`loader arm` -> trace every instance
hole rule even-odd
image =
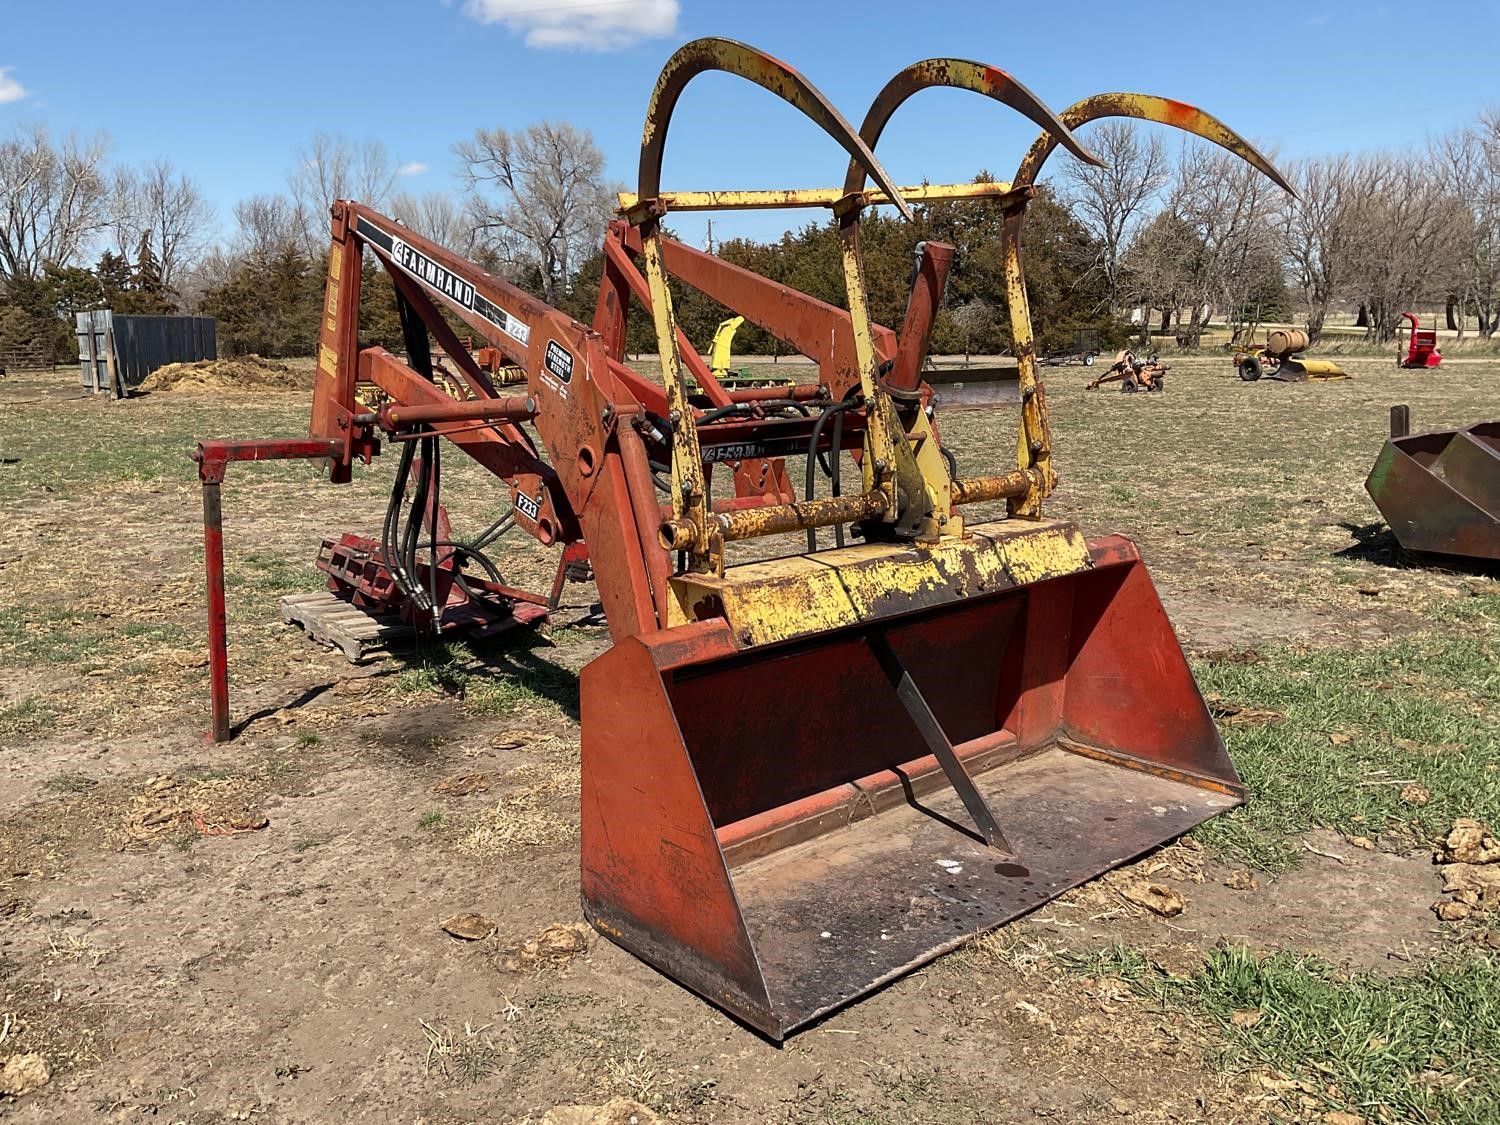
[[[310,432],[352,448],[383,425],[400,430],[400,409],[374,418],[355,401],[356,382],[373,383],[396,408],[419,406],[438,413],[423,422],[421,432],[448,439],[506,483],[516,525],[545,545],[588,541],[605,614],[617,638],[651,630],[664,623],[667,554],[654,539],[654,519],[643,542],[639,515],[656,512],[655,493],[631,418],[642,410],[637,397],[621,385],[597,332],[367,206],[342,200],[333,208],[333,232]],[[476,401],[497,401],[501,395],[440,315],[439,306],[451,312],[524,373],[534,410],[528,419],[476,419],[428,378],[381,348],[358,348],[360,258],[372,252],[432,335],[460,365]],[[333,459],[333,480],[349,479],[348,457]],[[441,421],[443,411],[459,416]]]

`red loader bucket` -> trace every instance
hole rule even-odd
[[[1092,567],[1064,577],[968,596],[827,633],[742,652],[724,620],[698,621],[622,642],[588,666],[582,676],[582,885],[586,915],[605,935],[775,1040],[980,934],[1242,802],[1242,789],[1137,550],[1116,536],[1087,544]],[[884,651],[911,679],[1009,841],[1012,856],[987,845],[895,684]]]

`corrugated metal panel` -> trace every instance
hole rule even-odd
[[[216,358],[216,323],[210,317],[112,315],[109,309],[77,314],[77,333],[80,343],[80,365],[84,387],[97,392],[110,390],[108,367],[109,348],[112,341],[117,373],[124,393],[138,386],[153,371],[168,364]]]

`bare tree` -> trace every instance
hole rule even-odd
[[[311,254],[327,247],[329,228],[328,217],[331,203],[337,199],[353,199],[376,208],[385,208],[396,181],[397,166],[382,141],[371,139],[356,141],[340,136],[318,132],[298,152],[296,165],[288,177],[288,185],[296,205],[303,234],[304,248]]]
[[[71,135],[55,145],[44,127],[37,125],[22,129],[0,145],[0,278],[37,278],[48,264],[76,265],[106,222],[108,190],[102,164],[109,144],[104,133],[81,140]]]
[[[568,124],[543,121],[513,132],[502,128],[478,130],[472,139],[456,145],[472,223],[479,238],[514,272],[535,268],[540,276],[543,299],[555,304],[583,257],[592,249],[613,211],[612,187],[604,181],[604,158],[589,132]]]
[[[121,254],[129,258],[147,238],[159,265],[162,280],[168,289],[176,291],[183,277],[204,253],[215,211],[197,183],[179,171],[167,159],[158,159],[137,172],[127,167],[116,170],[112,192],[113,225],[116,244]]]
[[[1171,211],[1162,211],[1140,229],[1122,255],[1122,291],[1141,304],[1141,339],[1144,347],[1150,344],[1151,314],[1153,309],[1161,311],[1163,332],[1171,327],[1171,320],[1183,304],[1188,303],[1204,248],[1192,226]]]
[[[1293,283],[1298,287],[1306,311],[1308,335],[1314,343],[1320,338],[1327,313],[1344,280],[1339,269],[1348,261],[1348,241],[1358,233],[1352,228],[1350,209],[1362,177],[1360,166],[1346,155],[1305,160],[1290,167],[1289,176],[1298,196],[1285,200],[1279,219],[1286,264]]]
[[[234,209],[237,230],[231,248],[231,256],[252,258],[263,262],[268,261],[292,247],[299,247],[305,235],[305,226],[300,210],[294,201],[283,195],[257,194],[237,203]]]
[[[1465,312],[1472,308],[1478,316],[1480,334],[1493,336],[1500,324],[1500,218],[1500,110],[1483,112],[1475,124],[1437,139],[1430,148],[1442,191],[1465,203],[1471,218],[1463,237],[1455,296],[1458,309],[1456,326],[1462,338]]]
[[[1282,190],[1239,157],[1214,147],[1194,146],[1184,149],[1168,209],[1191,227],[1202,249],[1187,293],[1191,303],[1190,323],[1179,334],[1180,341],[1197,346],[1210,309],[1217,306],[1233,319],[1246,309],[1248,294],[1271,279],[1263,271],[1278,269],[1280,249],[1272,222],[1282,203]]]
[[[399,193],[390,200],[389,208],[392,216],[414,231],[461,255],[472,256],[475,229],[468,213],[453,196],[443,192],[430,192],[419,195]]]
[[[1369,313],[1368,336],[1381,343],[1394,338],[1400,314],[1422,302],[1443,302],[1459,282],[1463,242],[1473,219],[1464,201],[1445,190],[1439,176],[1426,159],[1412,154],[1380,155],[1360,162],[1356,195],[1349,208],[1351,236],[1345,242],[1341,267]]]
[[[1121,258],[1130,241],[1150,215],[1154,200],[1170,178],[1171,167],[1161,136],[1155,132],[1145,133],[1127,121],[1105,121],[1093,129],[1086,138],[1090,148],[1104,163],[1100,168],[1069,157],[1063,172],[1062,199],[1101,247],[1097,267],[1104,272],[1111,305],[1117,301],[1120,285]]]
[[[975,298],[953,309],[950,314],[952,322],[963,338],[965,359],[966,364],[970,359],[973,339],[991,325],[995,319],[995,310],[986,302],[979,298]]]

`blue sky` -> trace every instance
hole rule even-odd
[[[868,2],[650,0],[371,0],[233,3],[0,1],[0,135],[21,122],[44,121],[54,132],[108,130],[116,159],[137,162],[166,155],[201,183],[226,221],[236,198],[282,189],[297,146],[318,130],[382,139],[401,161],[428,166],[401,183],[414,192],[453,187],[451,144],[481,126],[520,126],[547,116],[590,128],[607,156],[612,177],[633,180],[642,116],[657,70],[676,46],[699,35],[722,34],[761,47],[799,68],[856,124],[873,94],[900,67],[931,54],[969,57],[1007,69],[1057,110],[1083,95],[1119,88],[1167,95],[1197,104],[1284,156],[1411,144],[1461,123],[1485,104],[1500,104],[1500,1],[1462,0],[1438,10],[1350,2],[1262,3],[1223,17],[1208,3]],[[844,163],[832,142],[766,93],[725,75],[705,75],[688,87],[672,127],[663,186],[670,188],[813,186],[838,182]],[[973,95],[930,90],[909,103],[888,130],[878,152],[899,182],[969,178],[982,165],[1006,177],[1035,131],[1012,113]],[[784,219],[725,215],[715,230],[766,235]]]

